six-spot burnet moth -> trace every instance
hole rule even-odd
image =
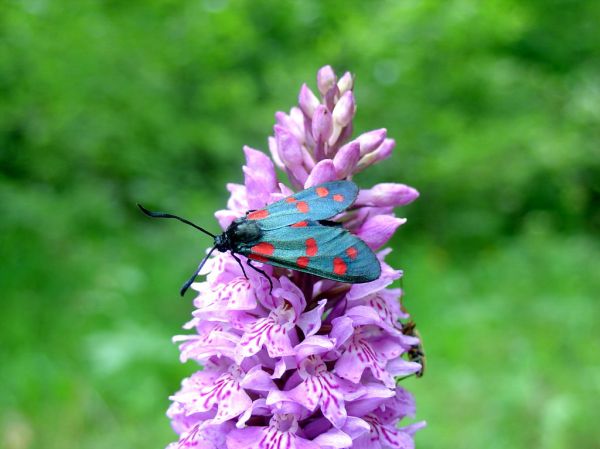
[[[381,271],[379,260],[365,242],[350,233],[338,223],[326,220],[351,207],[358,194],[358,187],[352,181],[331,181],[306,189],[258,210],[248,211],[245,216],[237,219],[220,235],[213,234],[185,219],[171,214],[149,211],[139,204],[139,208],[148,216],[156,218],[175,218],[213,237],[215,243],[191,277],[182,287],[179,293],[183,296],[215,249],[221,252],[229,251],[240,266],[245,277],[246,273],[238,254],[246,256],[248,266],[262,274],[268,279],[272,290],[273,285],[269,276],[251,262],[256,261],[279,267],[287,268],[346,283],[364,283],[378,279]]]

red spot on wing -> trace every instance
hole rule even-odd
[[[316,190],[317,195],[320,197],[324,197],[328,195],[329,194],[329,190],[327,188],[323,187],[317,187]]]
[[[275,249],[273,245],[271,243],[265,242],[261,242],[256,245],[254,245],[251,249],[252,253],[268,256],[272,255]]]
[[[314,238],[310,238],[306,240],[306,252],[307,256],[311,257],[316,255],[318,251],[318,248],[316,240]]]
[[[248,258],[251,259],[261,262],[265,263],[269,260],[265,257],[261,255],[251,253],[251,254],[248,255]]]
[[[293,196],[287,198],[284,200],[288,203],[293,203],[297,201]]]
[[[344,196],[340,194],[334,194],[333,197],[334,201],[339,202],[345,201],[344,200]]]
[[[296,207],[298,211],[302,213],[306,213],[309,211],[309,207],[307,203],[303,201],[300,201],[296,203]]]
[[[356,257],[358,252],[356,248],[354,247],[349,247],[348,249],[347,247],[346,253],[350,259],[354,260]]]
[[[308,222],[306,221],[301,221],[296,223],[290,226],[296,228],[302,227],[304,227],[308,226]]]
[[[250,220],[259,220],[265,218],[269,216],[269,212],[265,209],[260,210],[254,211],[249,213],[246,218]]]
[[[304,256],[302,256],[297,258],[296,263],[299,266],[297,267],[303,268],[307,267],[307,266],[309,262],[309,258]]]
[[[335,257],[333,263],[334,267],[333,268],[334,273],[338,275],[343,275],[346,273],[347,269],[347,265],[344,261],[344,260],[338,257]]]

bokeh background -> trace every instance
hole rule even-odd
[[[597,448],[600,441],[600,286],[598,229],[600,224],[600,1],[524,0],[283,1],[169,0],[90,1],[3,0],[0,11],[0,447],[10,449],[45,448],[159,448],[175,438],[165,414],[169,396],[195,367],[179,364],[177,348],[169,341],[192,311],[190,296],[180,300],[177,291],[210,243],[206,237],[176,223],[151,221],[137,212],[135,202],[179,213],[216,231],[213,212],[226,204],[225,182],[242,182],[243,144],[266,150],[275,111],[292,107],[302,81],[315,88],[315,70],[326,64],[356,73],[357,132],[385,126],[398,143],[394,157],[357,178],[358,183],[403,182],[419,188],[419,201],[397,212],[410,219],[393,240],[392,264],[405,269],[405,301],[423,336],[428,359],[426,376],[403,382],[417,396],[418,416],[430,425],[416,437],[418,448]]]

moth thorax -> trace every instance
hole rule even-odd
[[[235,242],[253,242],[259,239],[261,235],[261,231],[259,227],[256,222],[252,221],[245,221],[245,220],[238,223],[234,223],[236,226],[232,229],[233,233],[231,236]]]

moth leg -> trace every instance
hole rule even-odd
[[[248,277],[246,273],[243,265],[241,261],[233,251],[230,251],[231,254],[236,261],[238,263],[242,270],[243,274],[246,279],[248,279]]]
[[[263,270],[253,265],[251,259],[248,259],[247,262],[248,266],[249,266],[253,269],[261,274],[266,277],[270,285],[270,289],[269,294],[272,294],[273,286],[272,280],[271,279],[269,275]]]

